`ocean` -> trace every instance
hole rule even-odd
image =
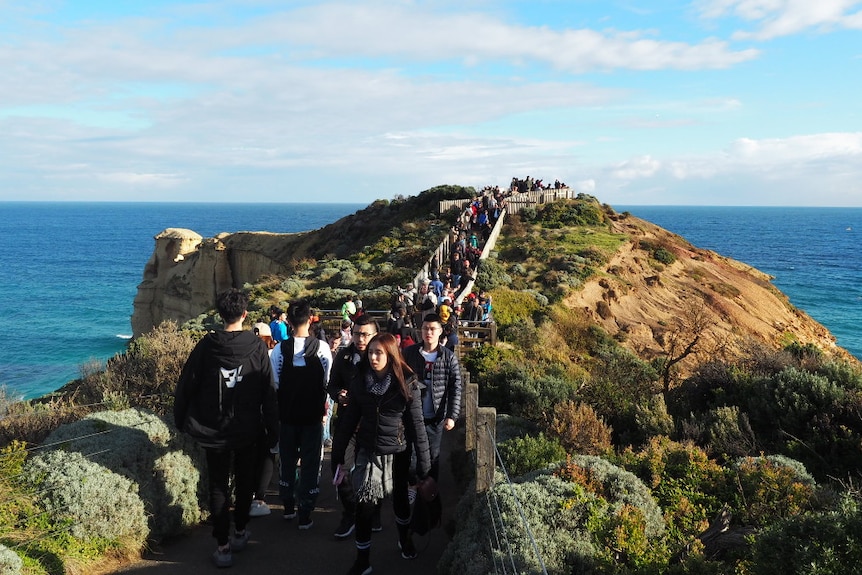
[[[137,285],[142,281],[144,267],[154,249],[154,236],[169,227],[192,229],[206,238],[220,233],[242,231],[299,232],[320,228],[360,209],[367,204],[280,203],[259,204],[151,203],[72,203],[0,202],[0,269],[4,275],[0,287],[0,384],[9,396],[31,398],[46,394],[79,377],[82,366],[93,361],[102,362],[124,349],[132,334],[130,322]]]
[[[52,391],[80,376],[81,366],[93,361],[101,362],[123,350],[131,334],[130,319],[135,292],[154,246],[153,237],[167,227],[189,228],[208,238],[223,232],[250,231],[295,232],[316,229],[363,208],[365,204],[66,203],[0,203],[0,267],[4,275],[0,287],[0,382],[10,396],[32,398]],[[825,325],[838,339],[838,344],[862,359],[862,336],[856,326],[862,321],[860,274],[862,263],[855,234],[862,233],[862,208],[792,208],[615,206],[685,237],[690,243],[747,263],[775,277],[774,284],[790,297],[791,302]]]

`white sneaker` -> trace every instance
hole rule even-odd
[[[257,517],[269,515],[271,512],[270,508],[265,502],[256,500],[252,502],[249,512],[249,517]]]

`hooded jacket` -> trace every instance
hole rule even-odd
[[[268,446],[273,447],[278,441],[278,407],[269,355],[265,344],[250,331],[217,331],[209,333],[195,346],[183,368],[175,391],[174,417],[177,428],[190,434],[204,448],[235,449],[252,446],[264,432]]]

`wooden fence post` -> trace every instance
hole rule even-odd
[[[494,445],[496,433],[496,409],[492,407],[478,407],[477,423],[476,476],[476,492],[484,492],[493,486],[496,466],[496,458]]]
[[[476,449],[477,445],[477,431],[478,423],[477,419],[478,415],[478,384],[469,383],[469,379],[466,386],[465,403],[465,415],[466,419],[465,434],[465,448],[468,452]]]

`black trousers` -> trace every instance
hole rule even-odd
[[[249,510],[252,499],[254,477],[257,460],[257,451],[250,445],[240,449],[233,450],[205,449],[209,479],[209,502],[213,525],[213,535],[220,546],[228,545],[230,522],[230,477],[233,470],[236,499],[234,513],[234,521],[236,530],[243,530],[249,521]]]

